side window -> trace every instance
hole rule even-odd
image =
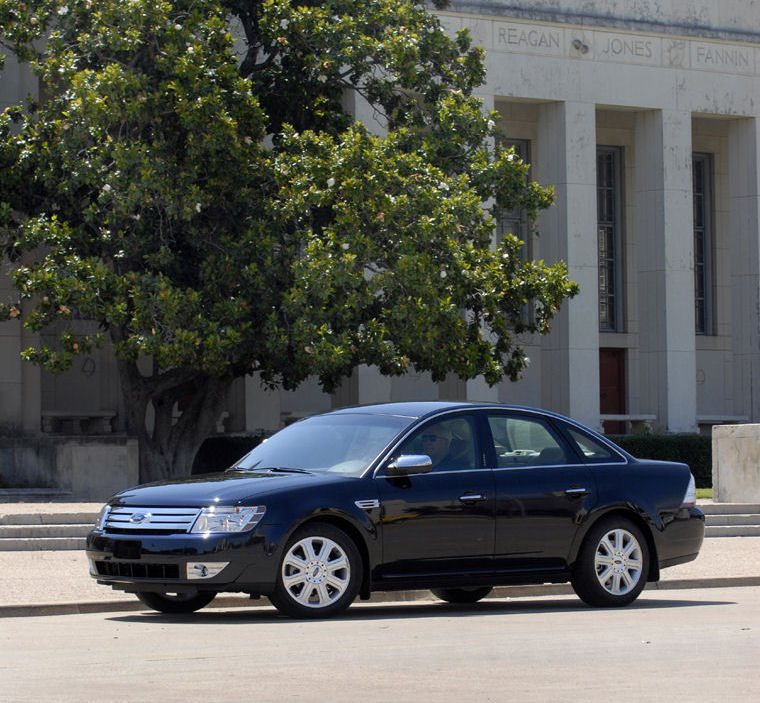
[[[563,447],[550,428],[539,418],[515,415],[494,415],[489,417],[489,424],[493,440],[497,467],[511,467],[568,464],[568,457]]]
[[[472,469],[478,467],[475,437],[472,420],[468,415],[440,420],[433,420],[425,424],[412,435],[400,448],[399,454],[422,454],[430,456],[433,464],[433,471],[444,470]]]
[[[573,428],[568,428],[567,431],[571,438],[576,444],[581,454],[587,462],[619,462],[624,459],[619,454],[595,439]]]

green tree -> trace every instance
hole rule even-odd
[[[0,119],[0,235],[20,299],[0,302],[0,319],[22,315],[30,330],[61,329],[56,346],[27,349],[24,358],[55,372],[64,369],[108,335],[113,343],[127,409],[126,426],[140,441],[141,477],[147,480],[186,474],[201,440],[212,430],[233,379],[257,371],[266,384],[292,389],[314,374],[329,392],[359,364],[375,365],[384,374],[403,374],[410,366],[439,380],[451,371],[468,380],[482,374],[489,383],[519,376],[526,359],[514,336],[522,332],[544,333],[562,301],[576,292],[563,264],[523,261],[518,238],[507,236],[494,248],[492,208],[521,207],[533,215],[551,203],[551,192],[527,181],[527,166],[498,143],[494,114],[486,114],[472,92],[484,79],[483,57],[464,32],[450,40],[423,3],[410,0],[162,0],[0,0],[0,32],[5,46],[39,75],[46,99],[6,110]],[[380,137],[353,120],[346,104],[367,104],[386,127]],[[68,323],[74,315],[98,322],[100,334],[80,334]],[[172,409],[182,397],[193,397],[175,424]],[[529,321],[521,311],[530,300],[536,313]],[[155,423],[146,427],[147,407],[153,406]]]

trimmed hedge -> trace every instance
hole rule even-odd
[[[666,435],[642,433],[634,435],[618,435],[609,437],[612,441],[637,458],[681,462],[689,465],[698,488],[712,488],[712,440],[710,435],[690,434],[680,434]]]
[[[192,475],[224,471],[261,442],[265,438],[266,434],[257,434],[253,435],[224,435],[207,437],[198,451],[193,462]]]

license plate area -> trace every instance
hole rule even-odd
[[[138,540],[120,541],[114,541],[113,548],[113,557],[121,559],[140,559],[141,553],[141,542]]]

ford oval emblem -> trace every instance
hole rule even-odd
[[[143,522],[147,520],[150,516],[149,514],[139,513],[134,513],[130,518],[130,523],[138,524]]]

